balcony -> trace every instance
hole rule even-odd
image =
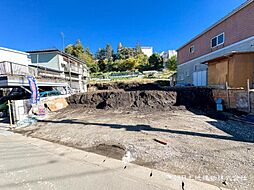
[[[70,72],[76,74],[82,75],[82,66],[77,66],[72,64],[69,66],[70,65],[66,65],[62,66],[64,67],[64,72]]]

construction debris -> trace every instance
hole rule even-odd
[[[167,142],[166,142],[162,140],[157,139],[153,139],[154,141],[159,143],[163,145],[167,145]]]
[[[57,99],[47,100],[45,104],[46,104],[49,110],[55,112],[53,111],[57,111],[67,107],[68,105],[68,104],[65,98],[55,98]]]

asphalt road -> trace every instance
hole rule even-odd
[[[0,129],[0,189],[13,189],[17,190],[22,189],[51,190],[65,190],[74,189],[91,190],[95,189],[104,190],[114,190],[131,189],[136,190],[145,189],[150,190],[159,189],[157,190],[186,189],[218,189],[220,188],[191,180],[173,179],[169,174],[158,171],[153,171],[150,169],[131,164],[126,164],[121,161],[90,153],[41,140],[26,137],[6,131]]]

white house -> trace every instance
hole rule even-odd
[[[168,61],[167,60],[171,58],[172,56],[177,55],[177,52],[174,50],[166,50],[168,51],[164,51],[160,54],[162,58],[164,63]]]
[[[141,47],[142,52],[149,57],[153,54],[153,47]]]

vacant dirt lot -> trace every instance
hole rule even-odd
[[[165,171],[171,174],[182,175],[199,180],[225,187],[236,189],[254,189],[254,126],[232,121],[218,121],[199,114],[184,110],[157,111],[155,112],[116,110],[101,110],[81,107],[75,108],[69,108],[54,114],[49,118],[38,123],[37,126],[32,126],[18,130],[18,132],[35,137],[76,147],[89,151],[95,152],[110,157],[121,159],[128,152],[127,156],[124,160],[129,160],[148,167]]]

